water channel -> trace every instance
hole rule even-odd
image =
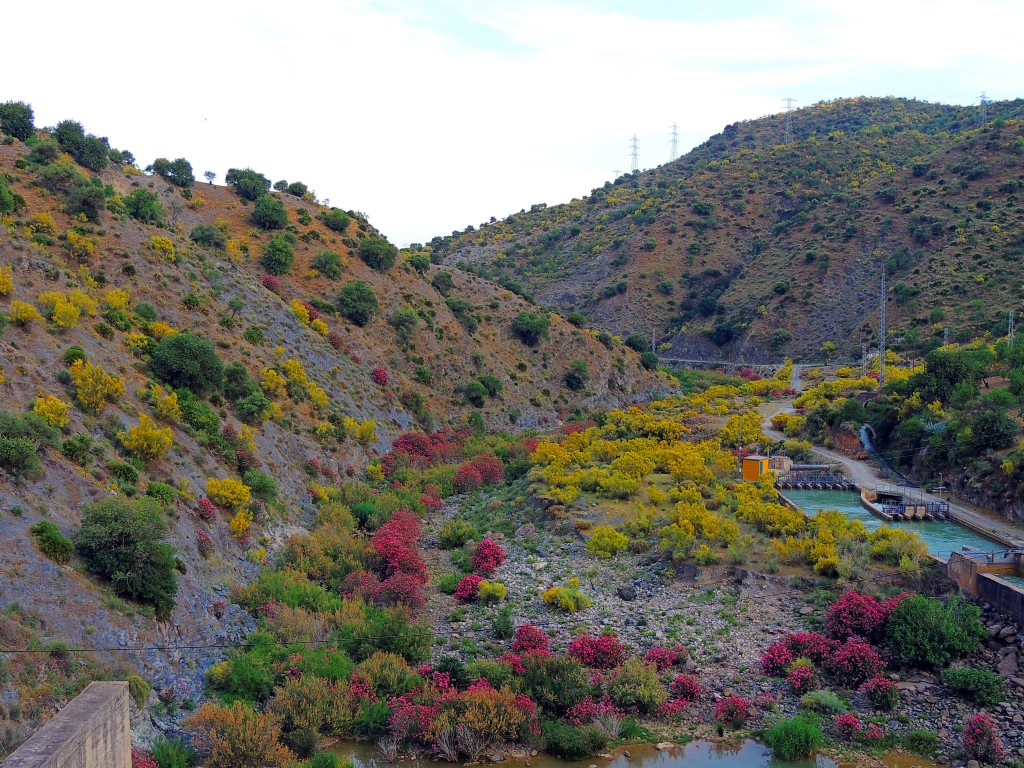
[[[605,768],[838,768],[837,764],[829,758],[819,755],[812,759],[788,762],[775,759],[768,748],[752,740],[746,740],[737,744],[721,744],[702,741],[696,741],[681,747],[660,751],[649,745],[635,745],[628,747],[629,757],[620,752],[610,760],[594,758],[573,762],[558,759],[542,753],[526,761],[520,760],[509,760],[500,764],[509,768],[584,768],[595,764]],[[337,755],[351,759],[353,768],[382,768],[388,764],[381,759],[380,754],[372,745],[357,743],[342,743],[333,748]],[[408,759],[401,762],[402,768],[438,768],[449,764],[425,759]]]

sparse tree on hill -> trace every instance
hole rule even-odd
[[[205,171],[203,174],[208,184],[212,185],[216,177],[216,173],[212,171]]]

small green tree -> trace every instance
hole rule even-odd
[[[448,294],[454,286],[454,280],[451,273],[447,271],[440,271],[432,277],[431,283],[436,290],[444,296]]]
[[[985,629],[980,620],[980,610],[957,596],[944,604],[941,600],[920,595],[915,595],[901,600],[886,628],[886,640],[895,658],[905,663],[922,666],[943,667],[954,658],[962,656],[974,650],[985,635]]]
[[[193,333],[176,333],[164,337],[153,347],[149,364],[155,375],[175,388],[184,388],[200,395],[208,391],[220,391],[223,379],[223,365],[212,344]]]
[[[312,267],[326,277],[332,280],[336,280],[340,278],[342,274],[342,258],[340,254],[326,250],[319,253],[312,262]]]
[[[327,211],[322,211],[318,214],[318,218],[330,229],[341,234],[346,232],[350,220],[347,213],[337,208],[332,208]]]
[[[212,185],[216,177],[216,173],[212,171],[205,171],[203,174],[208,184]]]
[[[482,407],[485,403],[486,398],[488,393],[487,390],[481,382],[475,380],[466,385],[464,392],[468,402],[476,407]]]
[[[215,225],[206,223],[202,223],[195,226],[191,231],[189,236],[192,241],[203,246],[224,250],[226,247],[227,239],[224,233]]]
[[[290,270],[294,260],[295,253],[292,244],[284,237],[276,234],[262,249],[260,263],[269,274],[276,275],[285,274]]]
[[[131,217],[147,224],[160,225],[163,214],[163,209],[156,194],[146,189],[137,189],[124,198],[125,209]]]
[[[154,607],[159,618],[167,618],[175,604],[177,585],[175,571],[175,549],[163,540],[168,526],[158,502],[147,497],[132,501],[117,496],[85,506],[81,528],[74,537],[75,546],[91,571],[111,581],[115,590],[125,596]]]
[[[8,101],[0,105],[0,131],[19,140],[24,141],[34,135],[34,114],[31,105],[24,102]]]
[[[576,391],[583,389],[586,385],[590,378],[589,370],[586,361],[578,359],[572,362],[563,379],[565,386],[571,390]]]
[[[282,202],[270,195],[265,194],[259,197],[255,204],[252,215],[253,222],[261,228],[267,230],[284,228],[288,222],[287,212]]]
[[[403,307],[396,310],[389,319],[388,323],[395,328],[400,340],[404,343],[408,342],[416,328],[419,322],[419,315],[413,310],[407,307]]]
[[[378,271],[385,272],[391,269],[395,264],[398,252],[397,248],[382,237],[374,236],[368,236],[361,241],[358,248],[358,253],[361,259],[369,266]]]
[[[271,182],[267,177],[249,168],[241,169],[230,168],[225,177],[225,181],[228,185],[233,187],[240,196],[251,201],[255,201],[262,195],[266,194],[271,189]]]
[[[301,182],[291,182],[286,189],[287,193],[300,198],[305,196],[309,190],[307,185]]]
[[[185,158],[178,158],[172,161],[165,158],[158,158],[145,170],[162,177],[175,186],[186,188],[193,186],[195,179],[192,166]]]
[[[418,274],[425,274],[430,265],[430,259],[426,254],[420,253],[415,253],[408,257],[409,264]]]
[[[535,346],[542,340],[549,340],[550,319],[548,315],[524,311],[518,314],[512,325],[512,331],[521,341],[529,346]]]
[[[380,309],[376,295],[371,286],[360,279],[346,284],[339,293],[336,303],[339,313],[360,327],[366,326]]]

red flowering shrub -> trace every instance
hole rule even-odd
[[[261,464],[259,460],[253,452],[245,449],[240,449],[236,451],[236,460],[238,472],[243,475],[246,471],[260,468]]]
[[[752,714],[749,702],[745,698],[732,696],[721,699],[717,704],[715,710],[715,721],[722,725],[737,728],[742,727],[750,718]]]
[[[379,366],[373,368],[371,372],[371,380],[379,386],[387,386],[389,382],[389,376],[386,370]]]
[[[504,466],[500,459],[492,454],[486,453],[473,458],[470,462],[471,466],[480,474],[482,484],[486,486],[501,483],[504,479]]]
[[[997,763],[1005,757],[1005,751],[996,731],[995,723],[987,713],[980,713],[969,718],[965,723],[963,734],[963,750],[969,758],[988,763]]]
[[[525,667],[522,662],[522,657],[516,654],[510,652],[506,652],[497,658],[499,663],[507,665],[514,674],[523,674],[525,671]]]
[[[881,638],[892,614],[903,595],[897,598],[880,602],[873,597],[851,589],[830,606],[827,612],[825,628],[828,635],[841,641],[855,635],[868,640],[877,640]]]
[[[276,276],[268,274],[265,274],[260,277],[261,284],[267,289],[275,293],[279,293],[280,289],[280,282]]]
[[[801,657],[806,657],[819,666],[824,665],[826,661],[835,651],[838,646],[837,642],[816,632],[786,633],[784,641],[794,658]]]
[[[703,692],[703,689],[692,677],[685,675],[678,675],[673,679],[669,685],[669,691],[674,698],[689,703],[699,699]]]
[[[506,561],[506,555],[503,549],[494,541],[487,539],[483,539],[477,546],[471,558],[471,563],[475,572],[485,575],[491,575],[496,569]]]
[[[462,578],[458,584],[454,593],[455,599],[465,602],[473,602],[477,601],[479,584],[484,580],[481,576],[475,574],[471,574]]]
[[[842,684],[852,688],[856,688],[877,675],[885,669],[885,663],[877,652],[873,650],[869,644],[857,637],[851,637],[842,645],[838,647],[832,656],[825,661],[825,669]]]
[[[894,709],[899,705],[900,699],[899,691],[895,683],[881,676],[874,676],[861,686],[860,691],[866,695],[874,707],[881,710],[890,711]]]
[[[158,768],[157,762],[149,753],[137,748],[131,748],[131,762],[132,768]]]
[[[390,713],[387,723],[388,732],[402,742],[409,741],[417,741],[429,744],[432,721],[436,713],[432,706],[415,703],[409,695],[404,695],[397,697],[390,698],[387,703]]]
[[[869,723],[864,726],[860,733],[860,740],[867,743],[874,743],[885,739],[888,734],[885,728],[877,724]]]
[[[479,470],[470,464],[463,464],[457,471],[453,481],[457,492],[462,493],[470,493],[477,490],[482,487],[483,481]]]
[[[197,529],[197,548],[200,555],[205,558],[210,556],[214,550],[214,545],[211,537],[204,531]]]
[[[864,725],[857,716],[849,713],[843,714],[835,715],[832,719],[840,738],[849,741],[855,740],[858,736]]]
[[[670,648],[666,648],[659,646],[655,646],[650,649],[644,657],[645,661],[654,665],[656,669],[660,672],[677,665],[687,657],[688,653],[685,647],[681,645],[676,645]]]
[[[667,720],[676,721],[680,720],[685,714],[685,712],[691,702],[684,699],[669,699],[662,703],[658,709],[658,714]]]
[[[567,712],[565,719],[571,725],[579,726],[594,725],[608,737],[614,739],[618,737],[626,715],[625,711],[618,707],[606,696],[597,701],[593,700],[591,696],[587,696]]]
[[[437,489],[432,486],[427,488],[427,492],[420,496],[418,500],[424,507],[428,513],[437,512],[443,505],[443,501],[438,494]]]
[[[794,694],[801,695],[817,689],[819,687],[817,675],[814,667],[808,664],[799,664],[792,667],[787,676],[787,681],[791,690]]]
[[[513,654],[522,655],[531,654],[547,654],[549,650],[549,639],[539,628],[529,624],[524,624],[517,628],[511,650]]]
[[[761,652],[760,663],[762,671],[767,675],[775,677],[783,676],[795,657],[784,641],[781,641],[770,645]]]
[[[207,497],[202,497],[198,500],[196,509],[198,514],[202,519],[209,520],[215,519],[217,511],[216,505]]]
[[[301,303],[308,313],[309,318],[310,322],[311,322],[320,318],[320,313],[310,302],[306,301],[302,301]]]
[[[335,331],[328,332],[327,340],[331,347],[339,351],[343,345],[343,340],[340,334]]]
[[[345,579],[344,588],[346,592],[378,605],[404,605],[414,608],[421,607],[425,601],[423,587],[429,579],[426,566],[418,551],[418,541],[421,531],[421,522],[415,514],[407,510],[397,510],[386,523],[380,526],[370,539],[371,556],[369,562],[376,572],[358,571],[349,574]]]
[[[603,635],[597,637],[586,634],[577,637],[570,643],[567,649],[567,655],[576,659],[586,666],[595,669],[607,670],[617,668],[624,663],[626,656],[626,651],[620,640],[613,634]]]

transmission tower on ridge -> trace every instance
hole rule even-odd
[[[980,119],[983,125],[988,122],[988,106],[991,100],[990,100],[985,91],[982,91],[979,97]]]
[[[885,384],[885,364],[886,342],[887,329],[886,326],[886,278],[885,269],[883,268],[881,274],[880,305],[880,324],[879,333],[880,337],[879,346],[879,389]]]
[[[792,114],[793,105],[796,100],[792,97],[787,97],[782,100],[786,103],[786,110],[784,114],[783,139],[783,143],[786,144],[793,142],[792,123]]]
[[[634,134],[631,140],[631,170],[634,174],[639,170],[638,161],[638,140],[636,135]]]
[[[671,154],[670,161],[675,161],[678,157],[678,139],[677,124],[674,122],[671,126]]]
[[[1012,310],[1010,310],[1008,316],[1008,341],[1011,345],[1014,339],[1015,327],[1015,312]]]

